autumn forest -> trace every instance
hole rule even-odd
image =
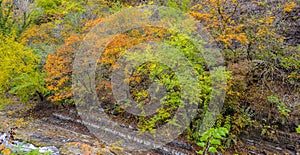
[[[85,155],[108,154],[171,154],[199,154],[203,155],[226,154],[300,154],[300,0],[292,0],[127,0],[0,0],[0,155],[42,155],[79,154]]]

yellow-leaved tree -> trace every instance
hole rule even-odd
[[[35,55],[30,49],[15,41],[15,37],[5,37],[1,35],[0,36],[0,92],[3,96],[3,93],[7,92],[18,95],[21,99],[26,101],[32,97],[37,94],[42,98],[46,90],[43,86],[44,85],[43,80],[42,74],[39,70],[38,65],[39,61],[38,56]]]

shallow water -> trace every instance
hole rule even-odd
[[[39,153],[43,154],[44,153],[50,153],[52,155],[60,155],[59,149],[57,147],[53,146],[37,147],[32,144],[24,142],[23,142],[20,140],[11,140],[10,142],[10,135],[8,133],[0,132],[0,145],[4,145],[5,147],[10,149],[13,152],[20,152],[20,151],[24,152],[28,152],[36,150],[39,150]]]

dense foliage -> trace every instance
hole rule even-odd
[[[178,77],[168,66],[154,62],[144,63],[137,68],[126,81],[129,85],[132,98],[141,106],[149,104],[151,92],[147,91],[153,81],[164,86],[167,92],[162,105],[152,116],[135,116],[126,112],[115,100],[113,95],[110,74],[118,69],[116,62],[121,55],[129,49],[141,43],[150,41],[166,43],[183,53],[193,66],[198,76],[198,83],[201,87],[199,92],[194,92],[199,95],[197,115],[184,134],[190,141],[198,145],[201,149],[197,150],[199,154],[216,153],[231,148],[236,148],[239,141],[238,136],[248,129],[259,129],[263,137],[274,137],[274,130],[281,130],[292,133],[299,132],[300,59],[299,30],[299,1],[287,1],[263,2],[256,0],[249,1],[243,0],[159,1],[142,2],[133,0],[114,1],[106,0],[34,0],[28,1],[6,0],[0,0],[0,109],[9,102],[3,99],[16,96],[23,101],[30,101],[39,97],[43,102],[44,98],[63,107],[74,106],[72,84],[72,70],[74,58],[86,34],[95,26],[101,23],[103,19],[125,8],[150,4],[169,6],[185,13],[203,25],[203,30],[207,31],[211,37],[207,44],[217,46],[225,59],[227,84],[226,89],[226,97],[224,106],[213,128],[202,134],[198,133],[201,125],[201,121],[207,111],[207,107],[212,95],[211,78],[207,66],[189,37],[157,27],[146,26],[130,30],[115,37],[110,42],[97,62],[96,88],[98,97],[107,113],[118,117],[121,121],[133,123],[143,131],[152,131],[169,120],[181,103],[181,89]],[[138,57],[129,57],[133,60]]]

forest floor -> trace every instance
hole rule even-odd
[[[0,119],[3,125],[0,126],[0,131],[4,132],[8,132],[12,131],[15,139],[18,139],[32,144],[39,147],[48,146],[54,146],[59,148],[61,154],[84,154],[88,152],[86,149],[95,151],[88,153],[95,154],[98,152],[107,152],[104,154],[154,154],[167,154],[161,150],[141,151],[131,151],[114,146],[107,146],[102,142],[99,141],[89,130],[89,129],[80,123],[66,119],[67,118],[77,120],[81,118],[76,113],[76,108],[74,107],[65,108],[46,102],[34,106],[26,104],[14,104],[7,106],[4,111],[0,111]],[[178,150],[184,150],[186,154],[195,154],[196,146],[194,146],[184,143],[190,146],[189,150],[185,150],[181,148]],[[61,115],[61,118],[56,117]]]
[[[0,119],[3,125],[0,126],[0,131],[5,132],[13,131],[15,139],[20,139],[39,147],[48,146],[54,146],[59,148],[61,154],[84,154],[88,152],[91,154],[96,154],[96,152],[103,152],[106,154],[152,154],[172,154],[172,153],[157,149],[145,152],[146,151],[131,151],[114,146],[108,146],[101,142],[91,133],[87,127],[82,124],[75,121],[80,119],[76,112],[76,107],[62,108],[64,107],[45,102],[34,106],[27,104],[13,104],[6,107],[6,109],[0,112]],[[282,148],[274,146],[274,144],[265,142],[260,140],[255,140],[255,136],[244,135],[239,136],[241,140],[235,149],[224,153],[225,154],[234,154],[234,152],[238,152],[240,154],[273,154],[272,151],[277,149],[282,151]],[[190,143],[182,136],[175,140],[177,143],[171,143],[166,146],[167,148],[177,150],[186,154],[196,154],[197,146]],[[289,154],[294,154],[293,152],[283,151]],[[257,145],[259,141],[262,146]],[[265,150],[264,147],[270,148]]]

